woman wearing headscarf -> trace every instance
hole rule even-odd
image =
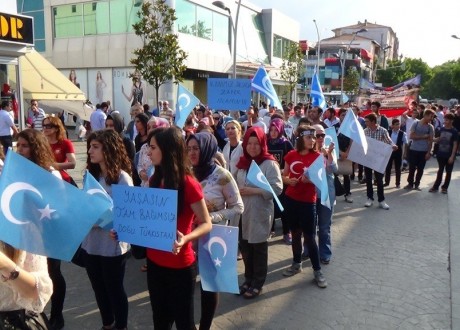
[[[202,186],[205,202],[212,221],[215,224],[238,226],[239,217],[243,211],[243,203],[236,183],[230,172],[222,167],[217,165],[214,158],[217,152],[218,147],[218,143],[215,137],[211,133],[205,132],[192,134],[187,141],[187,152],[193,168],[193,173]],[[218,293],[205,291],[201,287],[201,311],[200,330],[210,329],[214,315],[218,302]]]
[[[286,156],[288,152],[294,149],[291,142],[285,137],[284,126],[284,121],[279,118],[275,118],[270,121],[269,130],[267,144],[268,148],[268,152],[273,155],[278,162],[280,166],[281,172],[284,168],[284,156]],[[288,224],[277,204],[275,204],[275,212],[274,219],[281,218],[282,223],[283,235],[283,239],[285,243],[289,245],[292,244],[292,238],[290,233]],[[273,221],[271,232],[272,237],[275,233],[275,221]],[[282,202],[284,194],[284,188],[280,198]]]
[[[107,116],[106,121],[106,128],[108,129],[112,129],[119,133],[123,140],[123,143],[125,147],[129,159],[134,160],[135,153],[135,149],[133,141],[130,138],[123,135],[124,127],[124,122],[123,118],[120,114],[116,113],[112,113]]]
[[[268,151],[265,133],[263,129],[258,127],[252,127],[247,130],[242,143],[243,149],[243,154],[236,166],[238,169],[236,176],[237,183],[244,203],[244,211],[242,215],[240,247],[245,267],[245,280],[240,288],[240,292],[245,298],[250,299],[259,296],[266,279],[268,264],[268,241],[272,225],[274,208],[272,193],[257,187],[247,181],[247,177],[248,171],[252,161],[254,160],[267,180],[275,194],[278,195],[282,192],[282,180],[279,165],[275,159]]]
[[[230,171],[231,174],[235,176],[237,169],[236,165],[240,159],[243,154],[243,151],[241,138],[242,130],[241,125],[238,121],[234,120],[229,120],[225,125],[225,132],[228,139],[227,143],[223,149],[223,154],[227,165],[226,169]]]

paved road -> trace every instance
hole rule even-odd
[[[432,158],[427,165],[420,192],[393,188],[386,189],[386,199],[391,208],[388,212],[375,206],[369,209],[363,207],[366,200],[364,185],[352,183],[354,204],[346,204],[341,196],[337,203],[332,231],[333,243],[333,260],[323,270],[329,284],[328,289],[320,289],[314,283],[310,262],[304,262],[304,271],[290,278],[284,278],[281,273],[291,262],[291,249],[281,241],[281,224],[277,223],[277,235],[269,244],[269,273],[263,294],[255,300],[249,301],[231,294],[221,294],[221,299],[212,329],[439,329],[460,329],[460,285],[458,276],[460,269],[460,234],[459,213],[460,175],[455,173],[448,195],[428,193],[428,189],[433,181],[437,165],[436,160]],[[64,313],[67,329],[99,329],[101,325],[98,311],[85,270],[71,264],[64,264],[63,269],[67,284],[67,294]],[[139,271],[142,262],[132,259],[128,263],[125,282],[129,298],[129,329],[152,329],[151,312],[146,286],[145,274]],[[75,142],[79,167],[72,173],[79,183],[86,158],[85,143]],[[199,294],[197,294],[195,320],[199,320]],[[242,262],[238,262],[240,278],[243,271]],[[407,174],[403,174],[402,183],[406,180]]]

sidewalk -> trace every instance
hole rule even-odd
[[[454,173],[448,195],[428,193],[437,169],[437,160],[431,159],[426,166],[420,192],[394,188],[394,180],[385,193],[390,210],[386,211],[375,206],[368,209],[363,207],[366,200],[365,186],[353,181],[352,188],[354,203],[350,204],[344,202],[342,197],[338,197],[332,230],[333,246],[333,257],[331,263],[322,268],[329,284],[328,288],[320,289],[314,284],[310,261],[303,262],[303,272],[289,278],[282,277],[283,270],[291,264],[292,254],[290,248],[282,242],[281,223],[277,223],[277,236],[269,242],[269,272],[262,296],[250,301],[231,294],[220,294],[220,302],[213,324],[213,329],[412,329],[460,329],[460,226],[459,221],[460,207],[458,202],[460,177],[458,170]],[[67,262],[62,268],[67,282],[67,293],[65,308],[66,329],[98,329],[102,325],[92,290],[84,270]],[[145,275],[139,271],[142,261],[130,259],[127,264],[125,283],[129,299],[129,329],[153,329]],[[73,142],[76,148],[78,167],[71,173],[81,188],[81,177],[86,161],[86,142]],[[195,321],[199,323],[200,299],[198,284],[195,299]],[[239,260],[238,267],[241,282],[244,264]],[[406,182],[407,172],[402,176],[402,186]]]

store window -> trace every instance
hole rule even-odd
[[[133,24],[139,21],[137,14],[140,9],[141,2],[136,0],[111,0],[109,1],[94,1],[81,4],[76,4],[64,5],[53,7],[54,27],[54,34],[55,38],[59,38],[78,37],[86,35],[116,34],[121,33],[133,32]]]
[[[54,28],[54,34],[56,38],[72,37],[76,37],[83,36],[83,32],[84,32],[82,16],[83,12],[83,8],[82,3],[78,5],[66,5],[58,6],[53,8]]]
[[[84,34],[86,35],[109,34],[109,22],[108,18],[109,12],[109,2],[100,2],[86,3],[83,5],[84,29]]]
[[[176,0],[176,15],[177,19],[175,24],[178,32],[221,43],[228,44],[229,42],[229,18],[226,16],[204,7],[196,5],[186,0]]]

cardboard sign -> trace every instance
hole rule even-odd
[[[207,83],[208,93],[208,103],[210,108],[218,110],[235,110],[246,111],[251,104],[251,79],[238,79],[216,78],[209,78]]]
[[[134,187],[123,185],[112,185],[112,196],[114,204],[113,213],[113,228],[117,233],[120,241],[126,242],[155,249],[171,252],[176,238],[177,222],[177,191],[173,190],[152,188]]]

